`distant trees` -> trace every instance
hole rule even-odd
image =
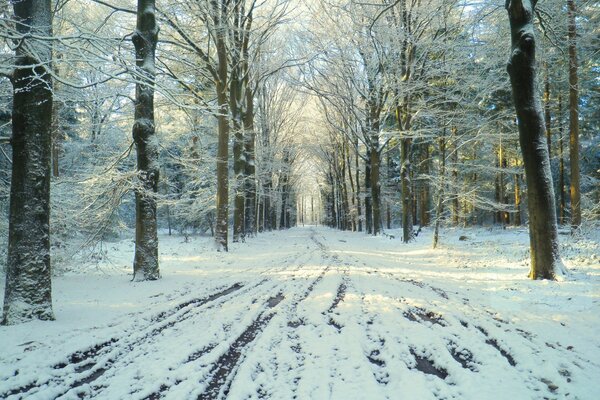
[[[14,3],[14,21],[3,21],[3,27],[14,24],[13,35],[19,43],[15,50],[14,69],[11,78],[13,89],[12,132],[12,173],[10,199],[9,240],[3,315],[2,324],[14,324],[34,319],[53,320],[51,287],[50,230],[51,129],[53,95],[52,90],[52,13],[50,0],[24,0]]]
[[[334,152],[342,153],[347,143],[366,174],[356,173],[342,181],[325,177],[339,165],[337,157],[323,156],[323,181],[328,184],[323,200],[344,192],[344,186],[355,188],[359,195],[348,197],[349,213],[365,224],[368,232],[373,232],[374,218],[402,225],[402,237],[405,242],[413,239],[415,225],[426,226],[432,219],[438,228],[445,222],[455,226],[476,224],[521,225],[530,218],[526,209],[531,187],[523,182],[523,159],[517,142],[511,132],[515,125],[506,74],[502,74],[505,44],[498,40],[507,28],[493,4],[481,3],[466,9],[454,0],[441,0],[432,2],[386,1],[381,4],[340,0],[323,2],[314,6],[316,15],[311,30],[313,49],[318,55],[305,75],[311,78],[309,88],[324,101],[321,108],[325,121],[321,136],[329,139]],[[571,133],[579,122],[591,127],[595,119],[585,118],[574,107],[584,108],[587,116],[593,116],[593,107],[586,99],[596,93],[586,81],[586,96],[575,98],[578,63],[572,61],[577,48],[590,53],[593,34],[588,23],[596,7],[584,1],[579,18],[560,2],[545,2],[534,15],[543,31],[544,98],[545,130],[550,158],[550,170],[558,184],[559,202],[555,209],[562,222],[570,218],[574,226],[578,226],[577,203],[592,205],[590,196],[598,196],[591,183],[598,179],[591,164],[586,163],[587,176],[578,183],[576,167],[582,154],[591,154],[594,145],[588,141],[566,150],[566,125]],[[385,161],[379,174],[385,211],[374,217],[373,173],[370,140],[362,132],[372,132],[373,120],[378,124],[380,158]],[[379,119],[369,118],[373,96],[369,96],[369,82],[382,93]],[[570,91],[569,112],[564,114],[566,90]],[[582,182],[586,189],[579,201],[575,197]],[[563,189],[572,186],[570,202]],[[581,36],[573,33],[579,24],[583,28]],[[358,224],[341,224],[353,230]],[[325,204],[328,216],[334,207]],[[585,63],[592,71],[597,63]],[[569,174],[567,163],[574,169]],[[344,210],[344,200],[338,209]]]

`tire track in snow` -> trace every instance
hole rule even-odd
[[[235,376],[237,370],[236,366],[239,364],[244,348],[253,342],[275,315],[275,313],[269,311],[278,305],[285,298],[281,292],[267,300],[265,310],[259,314],[258,318],[249,325],[229,348],[211,367],[210,373],[211,377],[206,388],[197,398],[199,400],[213,400],[220,397],[227,397],[231,383]]]
[[[278,312],[271,313],[264,317],[264,311],[250,323],[217,361],[209,366],[210,373],[213,377],[208,387],[199,398],[212,398],[222,391],[228,391],[235,374],[233,370],[238,368],[243,359],[241,356],[243,348],[251,344]],[[302,257],[308,256],[306,260],[302,261],[291,268],[287,265],[279,268],[275,267],[261,271],[261,275],[276,272],[283,272],[294,274],[303,270],[312,258],[315,250],[301,253],[295,257],[290,257],[286,260],[293,259],[298,262]],[[201,349],[189,355],[185,363],[195,362],[213,352],[218,345],[215,343],[210,343]],[[181,384],[182,380],[176,380],[174,384],[162,383],[158,390],[143,398],[151,400],[162,398],[175,386]],[[296,300],[292,303],[292,307],[309,296],[316,285],[321,281],[328,270],[328,265]],[[272,296],[267,302],[267,309],[273,308],[283,300],[281,285],[279,294]],[[311,233],[310,239],[321,249],[320,244]],[[230,382],[225,386],[220,386],[216,383]],[[225,371],[230,371],[230,375],[225,376]],[[289,281],[293,281],[297,278],[293,276]],[[290,293],[289,289],[284,293]]]
[[[6,398],[17,395],[24,395],[29,396],[40,392],[31,392],[37,388],[44,387],[46,390],[51,387],[56,387],[65,384],[69,386],[64,392],[53,396],[57,398],[85,384],[89,384],[95,381],[107,372],[114,365],[114,360],[121,354],[129,352],[135,347],[158,335],[165,330],[193,316],[191,311],[216,301],[242,289],[245,286],[237,281],[235,284],[204,297],[194,298],[181,303],[152,317],[149,323],[141,327],[132,327],[132,331],[139,334],[132,338],[131,332],[126,332],[119,337],[115,337],[84,350],[77,351],[67,356],[67,361],[56,364],[50,368],[59,373],[48,380],[34,382],[0,393],[0,398]],[[75,375],[81,375],[69,383],[66,378],[71,378]],[[267,281],[265,280],[254,286],[259,286]]]
[[[0,398],[21,395],[30,395],[40,392],[34,390],[42,387],[46,390],[66,385],[70,386],[55,398],[59,397],[82,386],[92,384],[104,375],[115,366],[116,360],[129,353],[132,349],[149,341],[156,337],[166,330],[196,315],[195,310],[241,289],[245,286],[251,289],[264,284],[271,279],[265,278],[253,285],[247,283],[237,282],[223,290],[217,292],[205,297],[196,297],[182,302],[151,317],[148,323],[138,326],[132,326],[126,333],[97,344],[86,349],[72,353],[66,357],[66,362],[60,362],[50,367],[54,376],[46,380],[32,382],[9,389],[0,394]],[[263,276],[283,271],[290,272],[289,265],[282,266],[278,262],[275,266],[261,270],[258,275]],[[296,256],[287,257],[285,261],[301,259],[306,253],[300,251]],[[295,271],[302,267],[301,264],[290,271]],[[136,339],[132,339],[131,332],[134,333]],[[242,271],[251,271],[252,267]],[[233,296],[229,301],[237,298]],[[166,319],[171,321],[165,323]],[[144,332],[140,337],[140,332]]]
[[[413,322],[438,325],[444,328],[458,327],[458,333],[455,328],[449,333],[450,337],[443,335],[442,339],[446,341],[446,348],[454,360],[464,369],[476,374],[482,364],[476,361],[473,351],[460,345],[456,343],[470,343],[464,339],[462,331],[471,329],[465,319],[475,323],[474,327],[481,336],[477,343],[482,343],[494,349],[498,355],[506,360],[508,368],[514,368],[520,372],[527,372],[520,368],[513,354],[500,343],[522,339],[518,342],[530,342],[531,356],[537,355],[540,344],[536,345],[530,332],[500,318],[496,313],[486,309],[478,309],[470,305],[467,299],[462,299],[462,304],[468,307],[470,312],[463,314],[459,310],[455,310],[448,316],[459,321],[460,327],[455,323],[448,324],[439,314],[420,307],[413,307],[404,313],[404,317]],[[410,352],[416,363],[414,368],[426,374],[434,375],[444,380],[448,377],[449,373],[446,369],[440,367],[424,352],[411,347]],[[445,301],[452,300],[447,291],[439,287],[413,279],[399,277],[391,273],[381,271],[375,268],[366,273],[390,277],[395,281],[408,284],[419,289],[433,292]],[[536,391],[541,390],[539,384],[545,385],[551,396],[557,396],[559,387],[549,379],[537,376],[529,371],[526,378],[530,389]],[[366,357],[374,368],[374,376],[379,381],[378,377],[385,366],[385,361],[380,359],[381,350],[376,348]],[[569,383],[572,375],[569,369],[563,365],[558,373]],[[479,325],[477,321],[487,326],[493,326],[497,332],[493,335]],[[585,362],[591,362],[579,356]],[[459,295],[458,291],[451,294]]]

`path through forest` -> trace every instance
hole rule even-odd
[[[594,398],[600,373],[600,341],[595,334],[599,319],[599,266],[581,266],[575,280],[564,282],[531,282],[526,279],[527,268],[506,254],[523,253],[525,232],[479,234],[458,246],[449,245],[439,251],[430,251],[427,231],[414,244],[402,245],[397,240],[311,227],[261,235],[223,255],[203,249],[203,256],[195,256],[204,242],[181,243],[181,238],[164,238],[161,247],[162,281],[146,283],[127,283],[119,267],[89,276],[67,272],[55,285],[57,322],[33,322],[20,327],[0,327],[0,398],[197,399],[369,399]],[[113,264],[127,258],[126,250],[116,244],[112,248]]]

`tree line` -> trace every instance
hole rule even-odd
[[[532,278],[552,279],[562,271],[557,246],[557,224],[570,224],[575,231],[585,219],[598,219],[598,106],[598,6],[593,2],[561,2],[511,1],[504,8],[484,2],[388,0],[368,4],[351,0],[323,0],[299,4],[286,0],[216,0],[193,2],[141,0],[124,4],[108,1],[28,0],[0,3],[0,150],[0,208],[6,216],[0,223],[8,234],[3,324],[11,324],[33,319],[53,319],[51,300],[51,257],[68,243],[78,241],[83,248],[116,234],[121,226],[135,226],[134,281],[159,279],[158,228],[211,232],[220,252],[260,231],[291,227],[299,222],[319,220],[333,227],[376,235],[401,224],[403,242],[413,241],[417,226],[434,226],[434,247],[438,244],[440,225],[521,224],[530,221]],[[505,70],[510,31],[512,40],[508,75]]]

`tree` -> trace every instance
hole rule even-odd
[[[154,107],[155,54],[158,37],[158,28],[155,15],[155,0],[138,0],[137,19],[137,26],[132,38],[135,47],[136,59],[136,95],[133,137],[137,151],[137,162],[139,186],[136,190],[136,233],[134,267],[134,280],[155,280],[160,277],[158,257],[157,215],[156,200],[155,196],[158,191],[159,171],[158,158],[158,144],[155,136]]]
[[[14,324],[34,319],[53,320],[51,288],[50,235],[51,128],[52,107],[53,99],[51,72],[52,50],[51,46],[52,24],[51,0],[23,0],[14,3],[16,35],[19,42],[15,52],[15,69],[11,78],[13,86],[12,137],[13,162],[10,201],[9,236],[6,284],[2,324]]]
[[[568,44],[569,66],[569,126],[570,144],[569,148],[570,162],[570,189],[571,211],[571,224],[573,228],[578,228],[581,223],[581,204],[580,181],[579,154],[580,150],[579,145],[579,99],[578,76],[577,51],[576,6],[574,0],[568,0]]]
[[[530,220],[530,247],[531,267],[529,275],[531,279],[555,279],[556,275],[564,271],[559,255],[557,223],[555,211],[555,202],[542,106],[536,86],[535,45],[533,18],[536,0],[507,0],[505,5],[509,16],[512,46],[510,58],[507,67],[511,83],[514,103],[517,115],[520,145],[523,156],[528,193],[528,205]]]

